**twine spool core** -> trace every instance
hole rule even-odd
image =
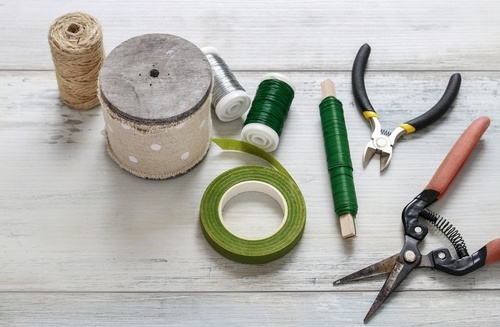
[[[164,34],[147,34],[127,40],[114,49],[108,56],[101,70],[99,78],[99,92],[105,120],[109,154],[121,167],[133,174],[143,178],[162,179],[174,177],[185,173],[191,169],[205,157],[210,143],[211,126],[210,109],[212,78],[211,68],[201,50],[188,41],[176,36]]]
[[[80,26],[78,24],[72,23],[68,26],[68,27],[67,31],[72,34],[77,34],[80,30]]]
[[[105,56],[102,41],[102,33],[101,26],[95,18],[87,14],[77,12],[67,14],[56,19],[50,27],[48,38],[55,70],[61,100],[69,107],[76,109],[91,109],[99,104],[99,100],[97,96],[97,84],[98,74],[103,62]]]

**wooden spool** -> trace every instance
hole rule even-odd
[[[165,34],[147,34],[127,40],[114,49],[105,60],[99,75],[99,95],[105,120],[109,154],[122,168],[135,175],[143,178],[162,179],[178,176],[187,172],[199,163],[205,156],[210,145],[211,125],[210,109],[212,81],[211,67],[202,51],[192,43],[179,37]]]

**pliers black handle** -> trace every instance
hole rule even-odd
[[[359,50],[355,59],[352,70],[352,84],[355,102],[365,118],[370,122],[372,129],[372,139],[368,144],[365,150],[363,161],[365,166],[376,152],[381,155],[381,170],[385,169],[388,165],[392,156],[392,149],[395,143],[402,135],[412,133],[428,126],[443,116],[446,111],[450,108],[456,97],[459,91],[461,83],[461,76],[458,72],[451,76],[446,89],[443,95],[436,105],[426,112],[421,115],[402,124],[391,133],[386,131],[382,130],[378,119],[378,115],[369,100],[366,90],[364,78],[366,68],[371,49],[368,44],[364,44]]]

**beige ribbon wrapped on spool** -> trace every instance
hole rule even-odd
[[[99,22],[93,17],[84,13],[76,12],[64,15],[56,19],[49,28],[49,33],[48,38],[54,64],[60,96],[61,100],[69,107],[75,109],[91,109],[99,104],[99,100],[97,96],[97,86],[98,74],[103,62],[105,55],[104,53],[102,31]]]
[[[210,146],[211,126],[210,108],[212,85],[212,73],[211,68],[203,52],[193,44],[186,40],[176,36],[165,34],[147,34],[127,40],[114,49],[105,60],[99,75],[98,92],[106,125],[108,153],[123,169],[139,177],[154,179],[165,179],[182,175],[197,165],[205,156]]]

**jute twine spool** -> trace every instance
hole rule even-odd
[[[211,123],[210,109],[212,85],[212,73],[211,68],[203,52],[193,44],[179,37],[165,34],[147,34],[127,40],[111,51],[104,63],[99,76],[98,94],[100,98],[106,127],[108,154],[125,170],[141,178],[160,179],[172,178],[184,174],[194,167],[205,157],[210,145]]]
[[[93,17],[87,14],[78,12],[67,14],[56,19],[50,27],[48,38],[54,64],[58,85],[61,100],[69,107],[76,109],[89,109],[99,105],[99,100],[97,96],[97,82],[99,71],[101,67],[105,56],[102,39],[102,31],[99,22]]]

